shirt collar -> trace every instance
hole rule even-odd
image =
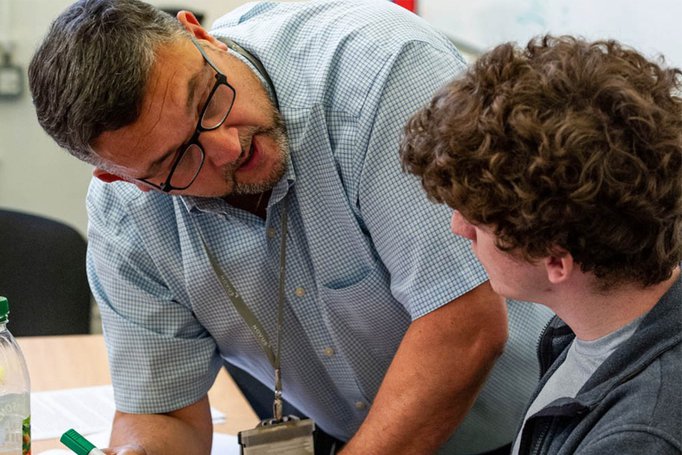
[[[188,212],[210,212],[225,213],[233,209],[230,205],[221,198],[215,197],[178,196]],[[294,185],[296,178],[294,167],[292,163],[291,155],[289,154],[286,159],[286,165],[284,174],[280,180],[274,185],[268,204],[268,208],[278,203],[287,195],[290,188]]]

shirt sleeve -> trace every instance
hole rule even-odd
[[[451,233],[449,227],[452,210],[446,206],[430,202],[416,177],[402,172],[398,147],[404,126],[411,115],[429,102],[437,90],[448,82],[464,68],[464,63],[453,48],[451,52],[420,41],[412,41],[403,46],[397,57],[386,66],[384,84],[375,90],[376,99],[370,104],[378,107],[372,114],[371,130],[365,133],[368,140],[361,173],[358,194],[359,211],[380,256],[391,275],[391,292],[407,309],[413,320],[430,312],[466,293],[488,279],[485,272],[471,252],[470,242]]]
[[[208,392],[222,363],[213,339],[195,318],[185,296],[179,291],[168,286],[179,276],[164,276],[145,249],[138,235],[138,230],[148,228],[135,223],[132,215],[134,209],[115,195],[117,189],[125,195],[125,183],[109,184],[93,181],[88,196],[89,221],[87,267],[91,288],[101,312],[117,409],[129,413],[164,413],[196,403]],[[171,238],[160,235],[160,241],[172,242]],[[168,273],[182,274],[182,270],[177,268]]]

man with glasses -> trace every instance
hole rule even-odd
[[[212,434],[206,394],[223,362],[228,362],[277,390],[300,414],[313,418],[319,431],[315,450],[330,453],[345,443],[342,454],[433,454],[457,428],[448,453],[474,454],[490,451],[509,443],[538,373],[532,345],[548,316],[532,307],[503,303],[489,288],[486,275],[464,242],[451,235],[441,221],[451,216],[445,208],[428,203],[416,179],[402,173],[397,153],[401,129],[408,117],[465,66],[454,46],[419,18],[389,2],[331,1],[247,4],[219,20],[209,35],[189,12],[179,12],[178,21],[138,0],[81,0],[57,18],[30,65],[29,80],[40,123],[58,144],[96,168],[88,196],[89,226],[88,268],[91,285],[101,310],[118,410],[112,436],[113,453],[208,454]],[[477,395],[501,350],[506,349],[476,403]],[[506,348],[508,308],[511,328]],[[260,416],[273,417],[267,408]]]

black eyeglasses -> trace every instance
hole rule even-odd
[[[214,85],[200,113],[199,120],[194,133],[190,140],[182,146],[180,151],[174,161],[164,182],[157,184],[145,179],[136,179],[164,192],[187,189],[195,180],[204,164],[205,154],[199,140],[199,135],[203,132],[217,129],[224,123],[232,108],[236,94],[234,87],[229,84],[226,77],[207,56],[203,48],[195,39],[191,38],[193,43],[197,48],[208,65],[216,72]]]

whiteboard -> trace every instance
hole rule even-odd
[[[589,40],[604,39],[616,39],[652,58],[664,55],[668,66],[682,67],[682,0],[646,0],[642,1],[628,0],[418,0],[419,14],[449,36],[457,43],[462,44],[463,50],[485,51],[503,42],[515,41],[523,47],[532,36],[546,33],[579,35]]]

